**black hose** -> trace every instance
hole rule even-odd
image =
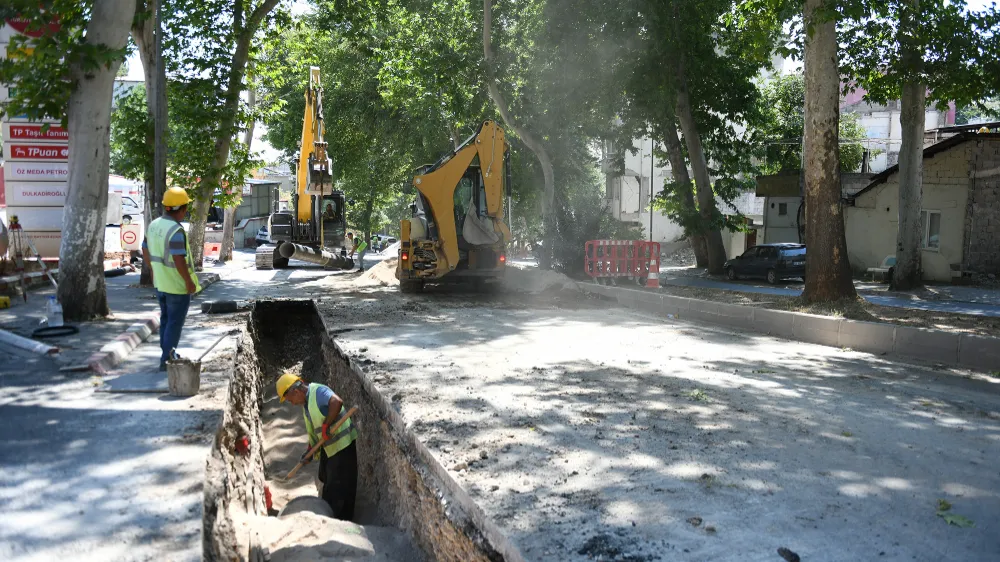
[[[117,268],[113,269],[104,271],[104,275],[106,278],[110,278],[124,275],[130,270],[123,268]]]
[[[47,326],[36,329],[32,333],[32,337],[40,339],[66,336],[75,334],[79,332],[78,327],[71,325],[64,325],[62,326]]]

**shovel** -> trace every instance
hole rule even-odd
[[[290,479],[306,464],[311,461],[314,455],[326,444],[326,440],[322,440],[309,450],[303,458],[286,476],[286,480]],[[328,430],[327,434],[335,434],[336,430],[345,422],[357,411],[357,406],[350,408],[342,418],[337,421],[335,425]]]
[[[226,333],[216,339],[212,345],[195,360],[180,358],[171,359],[167,361],[168,388],[171,395],[182,397],[189,397],[197,394],[200,387],[201,360],[225,338],[238,332],[234,330]],[[171,356],[176,358],[176,350],[171,350]]]

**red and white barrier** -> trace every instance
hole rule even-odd
[[[627,279],[648,287],[654,288],[659,286],[660,243],[638,240],[593,240],[587,242],[585,248],[585,273],[599,282],[613,283],[620,279]]]

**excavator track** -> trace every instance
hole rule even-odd
[[[275,257],[277,253],[277,247],[270,244],[266,244],[257,247],[255,255],[255,264],[257,270],[271,270],[275,268]]]

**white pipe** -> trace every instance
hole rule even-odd
[[[23,350],[42,355],[50,355],[58,353],[59,349],[55,347],[27,338],[22,337],[8,331],[0,329],[0,343],[7,344]]]

